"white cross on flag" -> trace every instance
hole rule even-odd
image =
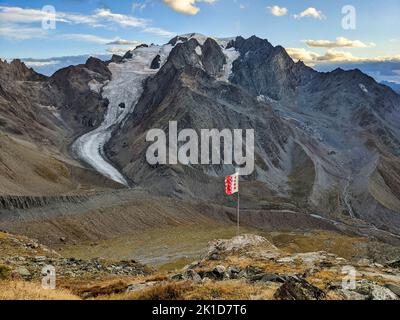
[[[238,192],[239,192],[239,173],[235,173],[234,175],[228,176],[225,177],[225,193],[230,196]]]

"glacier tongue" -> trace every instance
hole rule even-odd
[[[159,70],[150,69],[150,65],[153,59],[159,54],[161,58],[161,65],[166,61],[172,48],[171,44],[163,46],[155,46],[136,48],[132,53],[132,58],[121,63],[110,63],[108,67],[112,73],[112,80],[105,84],[102,89],[103,91],[102,96],[109,100],[108,109],[103,122],[98,128],[79,137],[73,144],[73,150],[78,157],[103,175],[117,182],[128,186],[128,182],[120,172],[111,164],[107,160],[104,155],[104,146],[111,137],[113,130],[120,125],[123,125],[128,115],[132,113],[143,91],[143,81],[148,77],[156,73]],[[121,107],[122,102],[125,107]]]
[[[233,48],[228,48],[230,49],[223,49],[223,52],[226,58],[226,62],[227,61],[223,68],[223,75],[217,80],[229,82],[228,81],[230,76],[232,72],[233,62],[239,58],[240,57],[240,53]]]

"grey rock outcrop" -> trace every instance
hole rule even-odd
[[[111,79],[111,73],[104,62],[96,58],[91,57],[82,65],[72,66],[61,69],[50,77],[50,85],[56,88],[56,92],[54,104],[60,108],[62,117],[66,121],[77,131],[98,126],[102,121],[108,105],[107,99],[103,99],[100,93],[93,90],[89,87],[89,82],[93,81],[98,84],[104,83],[106,81]]]

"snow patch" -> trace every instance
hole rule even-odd
[[[362,91],[366,93],[368,93],[369,92],[366,87],[365,85],[360,83],[359,86]]]
[[[197,46],[195,50],[196,54],[200,56],[202,55],[202,50],[200,46]]]
[[[91,91],[95,92],[100,94],[101,89],[103,85],[103,84],[94,79],[92,80],[88,83],[88,84]]]
[[[178,36],[182,38],[187,38],[188,40],[192,39],[196,39],[197,41],[200,45],[204,45],[205,42],[209,37],[202,34],[196,33],[192,33],[188,34],[185,34]]]
[[[229,37],[227,38],[216,38],[214,39],[221,47],[226,48],[228,44],[232,41],[236,40],[236,37]]]
[[[260,95],[256,97],[257,101],[260,102],[267,102],[267,100],[265,96],[266,95]]]

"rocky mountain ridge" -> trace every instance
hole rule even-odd
[[[167,128],[168,120],[178,120],[178,130],[186,127],[193,128],[197,131],[201,128],[254,128],[256,132],[256,172],[247,180],[251,182],[260,181],[272,193],[298,203],[325,217],[361,219],[368,221],[379,228],[386,226],[393,232],[398,232],[399,212],[397,186],[400,182],[395,174],[389,183],[386,171],[397,172],[397,161],[399,146],[399,130],[397,125],[400,114],[400,96],[388,88],[377,83],[373,79],[357,70],[349,71],[337,70],[327,73],[318,73],[300,62],[294,63],[282,47],[273,47],[268,41],[253,37],[246,39],[239,37],[226,43],[225,47],[211,38],[190,35],[175,38],[169,43],[175,45],[166,62],[154,76],[146,80],[143,93],[125,126],[115,133],[106,147],[106,154],[134,184],[154,185],[157,180],[157,191],[180,197],[201,197],[217,201],[218,190],[213,188],[217,178],[235,170],[226,166],[222,168],[168,167],[151,168],[143,158],[147,146],[143,137],[148,128]],[[233,63],[227,81],[219,81],[227,62]],[[228,61],[227,50],[234,50],[239,53],[235,60]],[[205,189],[194,186],[204,182],[208,191],[200,193],[196,190]],[[272,199],[260,196],[253,204]],[[376,190],[382,183],[385,187]]]
[[[17,61],[10,64],[3,63],[0,86],[1,102],[0,124],[3,131],[40,145],[48,138],[52,149],[61,149],[62,156],[73,162],[69,145],[79,136],[97,129],[104,120],[109,107],[103,91],[112,79],[112,69],[119,64],[122,69],[140,54],[148,54],[143,90],[133,106],[118,101],[119,105],[133,110],[123,121],[111,127],[112,131],[100,154],[122,174],[132,187],[139,186],[152,191],[156,195],[164,195],[188,201],[203,200],[219,205],[232,205],[232,201],[223,196],[222,177],[233,172],[235,166],[150,166],[145,159],[146,148],[145,135],[149,128],[167,129],[169,121],[178,121],[178,129],[192,128],[198,131],[204,128],[255,129],[255,173],[243,179],[242,203],[245,208],[257,210],[276,203],[293,207],[295,211],[312,214],[322,219],[337,220],[351,225],[370,224],[370,228],[376,228],[395,236],[400,234],[400,167],[398,158],[400,150],[400,96],[386,86],[382,86],[358,70],[344,71],[340,69],[327,73],[319,73],[299,62],[293,62],[284,49],[254,36],[247,39],[241,37],[219,40],[196,34],[175,37],[165,46],[143,46],[106,62],[91,57],[85,64],[61,69],[49,78],[36,74]],[[138,83],[127,80],[132,86],[132,92],[137,92]],[[24,101],[28,102],[19,109],[15,106]],[[93,171],[87,165],[85,170]]]

